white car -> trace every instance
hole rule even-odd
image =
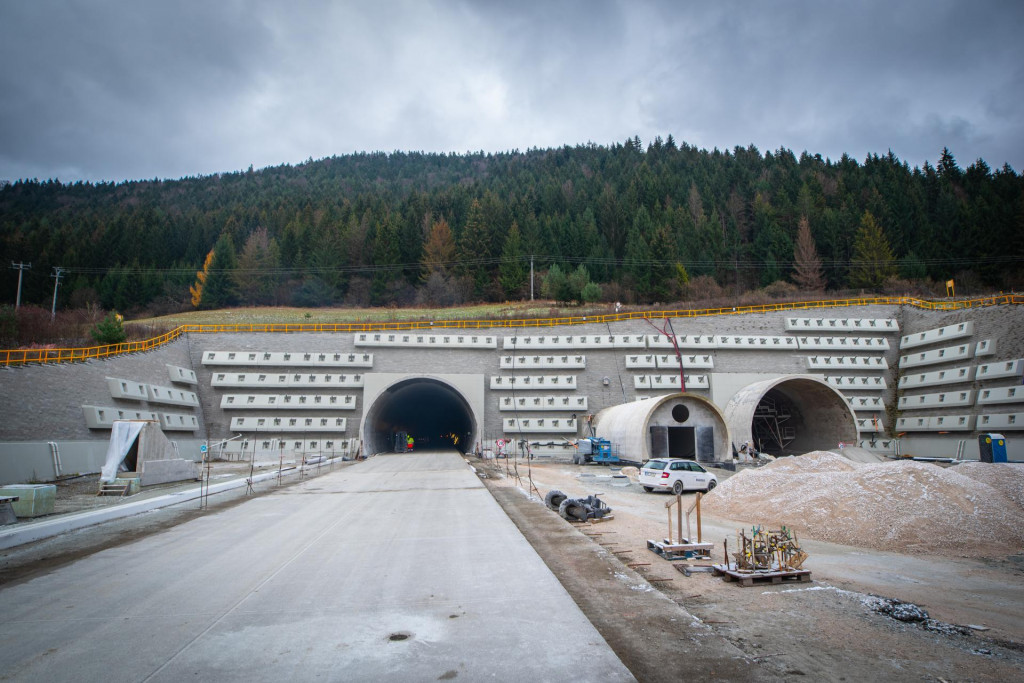
[[[717,485],[717,477],[705,469],[698,463],[688,460],[678,459],[659,458],[650,460],[640,469],[638,480],[646,492],[650,492],[654,490],[670,490],[674,493],[679,494],[689,490],[695,490],[709,492]]]

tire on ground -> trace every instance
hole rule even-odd
[[[567,498],[561,502],[559,509],[559,515],[568,521],[586,521],[587,517],[587,509],[582,505],[578,499]]]
[[[558,512],[563,501],[569,497],[559,490],[551,490],[545,497],[545,503],[547,507],[553,511]]]

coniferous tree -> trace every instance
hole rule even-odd
[[[855,287],[868,288],[877,288],[888,278],[895,276],[896,270],[894,255],[881,227],[870,212],[865,211],[854,241],[850,277],[850,284]]]
[[[499,270],[499,281],[503,292],[506,299],[512,299],[519,296],[527,281],[527,267],[525,263],[525,255],[523,251],[521,235],[517,223],[513,222],[504,243],[502,253],[502,260]]]
[[[793,281],[799,288],[809,291],[822,291],[825,287],[825,283],[821,260],[818,255],[809,224],[806,216],[802,216],[799,222],[796,244],[794,254],[794,268]]]
[[[214,309],[232,306],[238,304],[238,293],[235,281],[235,271],[237,263],[234,247],[228,234],[222,234],[213,250],[214,257],[211,263],[206,281],[203,286],[200,307],[206,309]]]
[[[423,247],[423,254],[421,260],[421,280],[426,281],[433,273],[438,273],[444,277],[448,277],[456,259],[456,245],[447,220],[442,218],[432,223],[427,239]]]

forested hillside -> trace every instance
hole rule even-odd
[[[531,255],[538,273],[547,273],[543,294],[561,300],[671,301],[721,287],[736,293],[784,280],[806,290],[886,287],[886,281],[958,278],[994,288],[1020,287],[1024,245],[1024,181],[1008,166],[994,172],[980,159],[963,170],[946,149],[936,167],[912,168],[892,155],[832,161],[783,149],[763,154],[753,147],[711,152],[676,144],[671,137],[643,146],[638,138],[621,144],[489,154],[367,153],[207,177],[102,184],[19,181],[0,189],[0,239],[4,262],[32,262],[24,278],[22,301],[50,306],[55,265],[65,269],[57,306],[75,307],[98,301],[106,309],[163,311],[242,304],[447,304],[470,300],[505,300],[528,296]],[[13,303],[18,272],[6,266],[4,303]]]

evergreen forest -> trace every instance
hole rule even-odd
[[[99,183],[22,180],[0,187],[0,243],[5,269],[4,305],[13,304],[19,272],[7,263],[32,263],[23,278],[21,302],[50,308],[56,267],[61,269],[57,309],[93,307],[139,314],[246,305],[432,305],[529,298],[533,265],[537,298],[641,304],[734,295],[769,286],[780,292],[866,291],[896,293],[949,280],[981,290],[1021,288],[1024,247],[1024,181],[1009,165],[994,171],[981,159],[962,169],[947,148],[935,166],[911,167],[891,154],[833,160],[785,149],[763,153],[754,147],[707,151],[676,142],[671,136],[643,145],[638,137],[607,146],[593,144],[491,154],[361,153],[253,170],[179,179]]]

